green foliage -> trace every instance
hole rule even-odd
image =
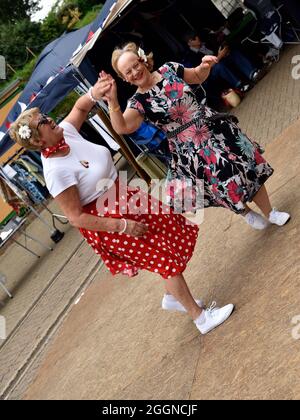
[[[105,0],[101,1],[97,0],[76,0],[75,2],[77,3],[80,10],[83,14],[84,15],[92,9],[99,6],[99,10],[100,10],[105,2]]]
[[[61,35],[65,30],[65,27],[59,19],[58,16],[60,8],[58,6],[58,1],[57,1],[47,16],[43,21],[41,25],[41,37],[45,43],[47,43],[55,39]]]
[[[54,119],[60,119],[64,117],[70,112],[74,105],[76,101],[79,97],[77,93],[73,91],[70,94],[65,97],[63,101],[62,101],[52,110],[51,115]]]
[[[102,7],[102,5],[98,5],[94,7],[93,8],[93,9],[87,12],[83,18],[74,26],[74,29],[80,29],[80,28],[85,26],[92,22],[97,16],[99,14]]]
[[[1,0],[1,5],[0,24],[13,23],[30,17],[34,13],[40,9],[39,4],[40,0]]]
[[[24,19],[13,24],[0,25],[0,37],[1,53],[12,67],[18,69],[24,66],[30,58],[29,51],[25,49],[28,45],[36,54],[40,49],[40,45],[38,45],[40,37],[40,23],[32,22],[28,19]]]
[[[20,79],[22,81],[20,84],[20,88],[22,88],[25,86],[33,71],[37,60],[38,59],[34,58],[28,62],[22,69],[16,71],[16,73],[12,73],[8,68],[8,74],[12,74],[13,75],[13,79],[6,81],[4,81],[0,82],[0,90],[2,90],[12,82],[12,80]]]
[[[59,4],[59,0],[56,2],[47,16],[42,22],[32,22],[26,17],[36,11],[40,0],[1,0],[1,4],[2,10],[5,10],[7,15],[11,14],[11,18],[5,20],[2,13],[0,17],[0,47],[1,55],[4,55],[8,63],[17,71],[15,75],[11,70],[7,69],[8,80],[0,83],[0,89],[2,89],[14,80],[18,78],[22,80],[25,84],[30,77],[34,68],[37,58],[32,58],[26,47],[28,47],[38,56],[44,47],[50,42],[62,35],[67,29],[67,24],[61,23],[62,10],[67,9],[71,5],[78,8],[81,13],[81,18],[76,24],[73,29],[78,29],[90,23],[96,18],[106,0],[64,0],[62,4]],[[74,96],[70,95],[61,104],[57,111],[57,116],[69,112],[77,97],[75,93]],[[24,15],[26,19],[18,17]]]

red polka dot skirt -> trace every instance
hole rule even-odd
[[[99,207],[95,201],[84,207],[83,212],[99,216],[131,219],[148,225],[148,231],[143,237],[135,237],[125,234],[98,231],[98,232],[83,229],[79,230],[88,243],[103,260],[107,267],[113,275],[121,273],[134,277],[140,269],[144,269],[159,274],[164,278],[170,278],[183,272],[193,254],[198,234],[198,227],[187,220],[182,215],[176,214],[171,209],[149,195],[137,189],[126,187],[121,199],[124,200],[126,194],[127,206],[122,206],[116,200],[114,210],[104,208],[102,212],[98,212]],[[129,214],[128,209],[129,205],[135,207],[135,214]],[[136,193],[143,194],[143,199],[137,200]],[[169,214],[164,214],[166,209]],[[121,197],[117,193],[115,197]]]

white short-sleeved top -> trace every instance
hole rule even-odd
[[[63,128],[64,132],[63,134],[67,144],[70,146],[70,153],[66,156],[62,157],[46,158],[42,157],[42,161],[45,180],[48,189],[50,193],[54,198],[67,189],[72,186],[77,186],[79,193],[81,203],[83,206],[90,203],[103,194],[103,191],[97,191],[97,184],[104,179],[116,180],[118,175],[109,150],[103,146],[94,144],[84,139],[73,125],[63,120],[59,125]]]

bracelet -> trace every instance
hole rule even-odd
[[[127,225],[127,220],[123,218],[120,220],[124,221],[125,224],[123,229],[118,233],[121,234],[122,234],[126,231],[127,227],[128,223]]]
[[[98,102],[96,101],[98,100],[94,98],[92,94],[92,87],[90,87],[88,91],[88,95],[90,100],[94,103]]]
[[[114,108],[110,106],[109,107],[109,111],[112,112],[117,112],[121,109],[120,106],[120,104],[118,107]]]

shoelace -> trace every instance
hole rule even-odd
[[[216,305],[216,301],[212,301],[211,305],[205,310],[210,314],[212,314],[212,312],[216,307],[217,303]]]

